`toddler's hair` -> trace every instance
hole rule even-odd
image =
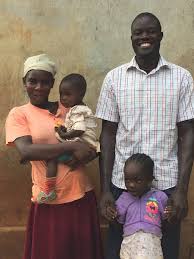
[[[132,162],[137,164],[141,166],[145,171],[144,171],[147,175],[149,177],[153,179],[154,178],[153,174],[154,168],[154,162],[151,158],[151,157],[143,153],[137,153],[135,154],[134,154],[126,160],[125,165],[125,167],[130,163]]]
[[[73,85],[71,86],[74,87],[79,91],[80,91],[83,96],[85,95],[87,84],[85,79],[81,74],[73,73],[71,74],[70,74],[64,77],[61,82],[60,85],[60,87],[63,83],[68,81],[69,82]]]

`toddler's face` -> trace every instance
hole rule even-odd
[[[67,108],[74,107],[72,106],[79,105],[82,101],[82,99],[83,97],[76,87],[73,87],[71,83],[71,82],[66,81],[61,84],[59,89],[60,97],[60,101],[63,106]]]
[[[133,196],[137,196],[138,197],[142,195],[149,190],[152,180],[151,180],[145,175],[141,165],[138,164],[133,162],[130,162],[125,166],[124,170],[125,184],[128,192],[130,192]]]

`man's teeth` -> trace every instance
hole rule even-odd
[[[143,43],[139,46],[144,47],[150,47],[152,45],[149,43]]]

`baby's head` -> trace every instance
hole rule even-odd
[[[64,77],[61,82],[59,87],[60,101],[64,107],[68,108],[72,107],[76,105],[82,104],[82,101],[86,91],[86,86],[87,86],[85,78],[82,75],[73,73],[75,74],[70,74]]]
[[[134,154],[126,160],[124,168],[124,172],[125,184],[128,192],[130,192],[133,196],[137,196],[137,197],[141,196],[145,193],[150,190],[152,181],[154,178],[153,174],[154,168],[154,163],[152,159],[148,156],[144,154],[136,153],[138,154]]]

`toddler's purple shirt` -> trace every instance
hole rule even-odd
[[[118,222],[123,224],[123,228],[124,236],[128,236],[140,230],[150,233],[154,234],[161,237],[161,222],[164,217],[164,210],[167,204],[168,196],[163,192],[155,189],[151,189],[151,190],[139,198],[132,195],[128,192],[124,191],[120,196],[116,202],[116,206],[118,214]]]

